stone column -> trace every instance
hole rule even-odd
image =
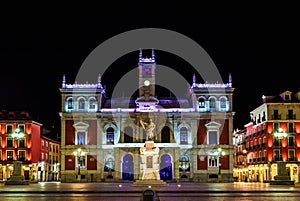
[[[120,158],[120,155],[121,153],[119,148],[115,148],[114,153],[115,162],[114,165],[115,170],[114,173],[114,177],[115,181],[120,181],[121,177],[120,179],[121,173],[121,168],[122,162]]]
[[[22,170],[22,162],[20,161],[13,161],[14,169],[13,175],[16,176],[21,176]]]
[[[282,161],[278,161],[280,162],[277,162],[277,169],[278,173],[277,176],[274,177],[275,180],[289,180],[289,176],[287,174],[286,167],[286,163]]]

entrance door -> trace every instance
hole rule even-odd
[[[170,180],[174,179],[172,177],[172,163],[171,158],[169,154],[165,154],[161,156],[160,171],[160,176],[161,180],[167,181],[165,180]]]
[[[25,170],[24,173],[25,180],[29,180],[29,170]]]
[[[126,180],[133,181],[134,177],[134,169],[133,158],[130,154],[126,154],[125,156],[124,154],[122,165],[122,180]]]

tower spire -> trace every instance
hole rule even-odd
[[[62,88],[65,88],[66,77],[64,73],[62,81]]]
[[[152,47],[152,59],[154,62],[155,58],[154,47],[153,49]]]
[[[230,72],[229,75],[229,83],[232,83],[232,77]]]
[[[100,88],[102,88],[101,79],[101,74],[99,74],[98,77],[97,87]]]
[[[139,61],[143,60],[142,59],[142,49],[140,47],[139,57]]]
[[[196,82],[196,76],[194,72],[192,80],[192,86],[195,86]]]

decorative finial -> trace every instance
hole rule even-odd
[[[152,48],[152,60],[155,60],[155,57],[154,48]]]
[[[62,81],[62,88],[65,88],[66,84],[65,85],[66,81],[66,77],[64,73]]]
[[[193,74],[192,83],[193,81],[192,86],[193,87],[197,86],[196,85],[196,78],[195,74]]]
[[[139,60],[143,59],[142,58],[142,49],[140,48],[139,56]]]
[[[229,75],[229,83],[232,83],[232,77],[230,72]]]
[[[101,79],[101,74],[99,74],[98,77],[97,87],[100,88],[102,88]]]

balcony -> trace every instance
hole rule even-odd
[[[274,157],[274,161],[282,161],[282,156],[278,157]]]
[[[281,120],[281,115],[271,115],[271,120]]]
[[[287,116],[286,114],[286,119],[289,120],[295,120],[296,118],[296,114],[288,114]]]
[[[288,161],[295,161],[295,157],[290,157],[292,158],[288,158]]]

